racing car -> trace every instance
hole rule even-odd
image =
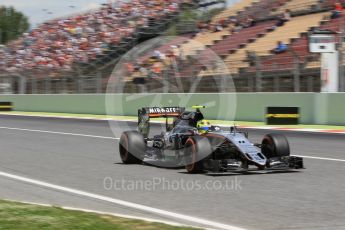
[[[268,134],[264,136],[261,143],[252,143],[248,138],[248,133],[240,130],[236,126],[232,126],[225,129],[222,127],[210,125],[207,121],[205,122],[203,113],[200,110],[206,106],[193,106],[193,111],[188,111],[183,107],[146,107],[138,110],[138,131],[127,131],[122,133],[119,143],[119,151],[121,159],[124,164],[148,164],[165,167],[185,167],[188,173],[200,173],[207,172],[214,173],[237,172],[241,173],[244,172],[262,170],[270,171],[277,170],[286,170],[303,169],[303,158],[290,156],[290,147],[287,139],[283,134],[275,133]],[[150,136],[151,118],[165,119],[165,126],[162,133]]]

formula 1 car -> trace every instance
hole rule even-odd
[[[299,157],[290,156],[290,150],[288,141],[284,135],[276,133],[268,134],[264,136],[260,144],[254,144],[248,138],[248,133],[240,130],[234,125],[227,130],[222,130],[222,128],[217,126],[211,126],[207,132],[203,133],[199,133],[197,127],[197,123],[205,118],[200,109],[206,107],[202,106],[192,106],[196,111],[187,111],[181,107],[166,107],[160,108],[156,107],[144,108],[138,110],[138,131],[127,131],[122,133],[119,144],[119,151],[123,164],[140,164],[144,163],[164,167],[185,167],[188,173],[202,173],[206,171],[210,173],[239,172],[244,172],[262,170],[270,171],[277,170],[282,170],[303,169],[303,159]],[[165,131],[160,134],[149,137],[150,129],[150,118],[165,118]]]

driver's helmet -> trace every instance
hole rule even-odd
[[[199,133],[202,134],[206,133],[210,130],[211,126],[210,122],[207,120],[200,120],[197,124],[197,128]]]

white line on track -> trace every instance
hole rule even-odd
[[[0,127],[0,129],[14,130],[23,131],[35,132],[44,133],[56,134],[63,135],[79,136],[84,137],[98,138],[103,139],[111,139],[118,140],[119,138],[103,136],[91,135],[86,134],[72,133],[60,132],[44,130],[26,129],[22,128],[4,127]]]
[[[234,230],[243,230],[243,228],[233,226],[212,221],[207,220],[196,217],[180,214],[168,211],[147,206],[117,199],[101,195],[91,193],[75,189],[57,185],[41,181],[20,176],[4,172],[0,172],[0,176],[40,186],[55,190],[69,193],[99,200],[134,209],[155,214],[160,215],[171,218],[199,224],[210,227],[219,229]]]
[[[323,160],[330,161],[345,162],[345,159],[340,159],[330,158],[320,157],[308,156],[300,155],[296,155],[294,156],[310,159]]]

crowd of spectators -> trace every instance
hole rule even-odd
[[[191,57],[184,55],[180,46],[181,45],[172,45],[166,52],[162,52],[158,50],[152,51],[150,58],[145,59],[144,62],[131,63],[127,63],[126,70],[126,75],[133,79],[157,77],[162,77],[162,71],[174,68],[174,71],[181,71],[180,67],[185,65],[189,62]],[[196,35],[200,33],[201,34],[206,32],[210,33],[217,32],[224,30],[227,30],[232,33],[239,33],[242,29],[247,28],[254,27],[257,23],[255,19],[252,15],[246,15],[248,16],[239,19],[238,17],[234,16],[229,16],[228,18],[222,19],[216,22],[212,22],[211,20],[205,21],[197,21],[197,31]],[[286,22],[290,20],[290,11],[288,10],[278,17],[282,20],[282,25],[275,25],[274,27],[283,25]],[[277,52],[283,52],[286,50],[280,50]]]
[[[144,59],[137,62],[128,62],[126,65],[126,72],[125,76],[130,76],[131,80],[142,78],[146,79],[147,78],[159,78],[163,77],[163,71],[172,68],[176,68],[173,70],[178,71],[179,65],[183,62],[185,57],[182,50],[180,45],[172,45],[164,51],[157,49],[150,52],[149,57]]]
[[[238,20],[236,16],[231,16],[225,19],[222,19],[216,22],[211,22],[211,20],[207,21],[201,21],[197,22],[197,25],[198,33],[209,32],[217,32],[221,31],[225,29],[231,31],[232,33],[234,32],[238,32],[242,29],[244,28],[248,28],[256,25],[256,22],[253,16],[249,15],[244,18],[240,20]]]
[[[136,32],[137,28],[148,26],[149,20],[156,20],[169,14],[176,12],[183,0],[134,0],[130,1],[116,1],[116,3],[105,4],[97,10],[67,18],[57,19],[46,22],[25,34],[18,39],[7,44],[0,49],[0,70],[11,72],[32,70],[37,68],[51,70],[70,70],[74,63],[88,63],[111,48],[119,44],[122,39],[130,37]]]
[[[134,64],[128,63],[127,76],[131,76],[131,80],[136,79],[146,79],[152,77],[162,77],[162,70],[168,70],[170,69],[179,71],[179,70],[183,71],[183,67],[188,66],[188,62],[193,58],[182,54],[179,45],[175,46],[171,46],[171,49],[167,53],[163,53],[158,50],[152,51],[152,56],[143,63],[136,63]],[[259,23],[252,14],[247,14],[243,17],[233,16],[215,21],[207,20],[209,21],[198,21],[196,25],[197,27],[197,34],[208,33],[215,33],[224,30],[226,30],[232,33],[238,33],[243,29],[253,27]],[[283,26],[291,20],[293,16],[291,9],[286,9],[282,12],[269,19],[276,23],[270,28],[267,29],[271,31],[279,27]],[[289,45],[284,43],[283,41],[277,41],[275,46],[271,51],[270,49],[271,54],[276,55],[284,53],[289,50]],[[340,2],[336,0],[331,18],[336,18],[343,14],[343,8]],[[248,62],[254,67],[257,57],[256,52],[247,52]],[[145,82],[143,81],[139,83]]]

